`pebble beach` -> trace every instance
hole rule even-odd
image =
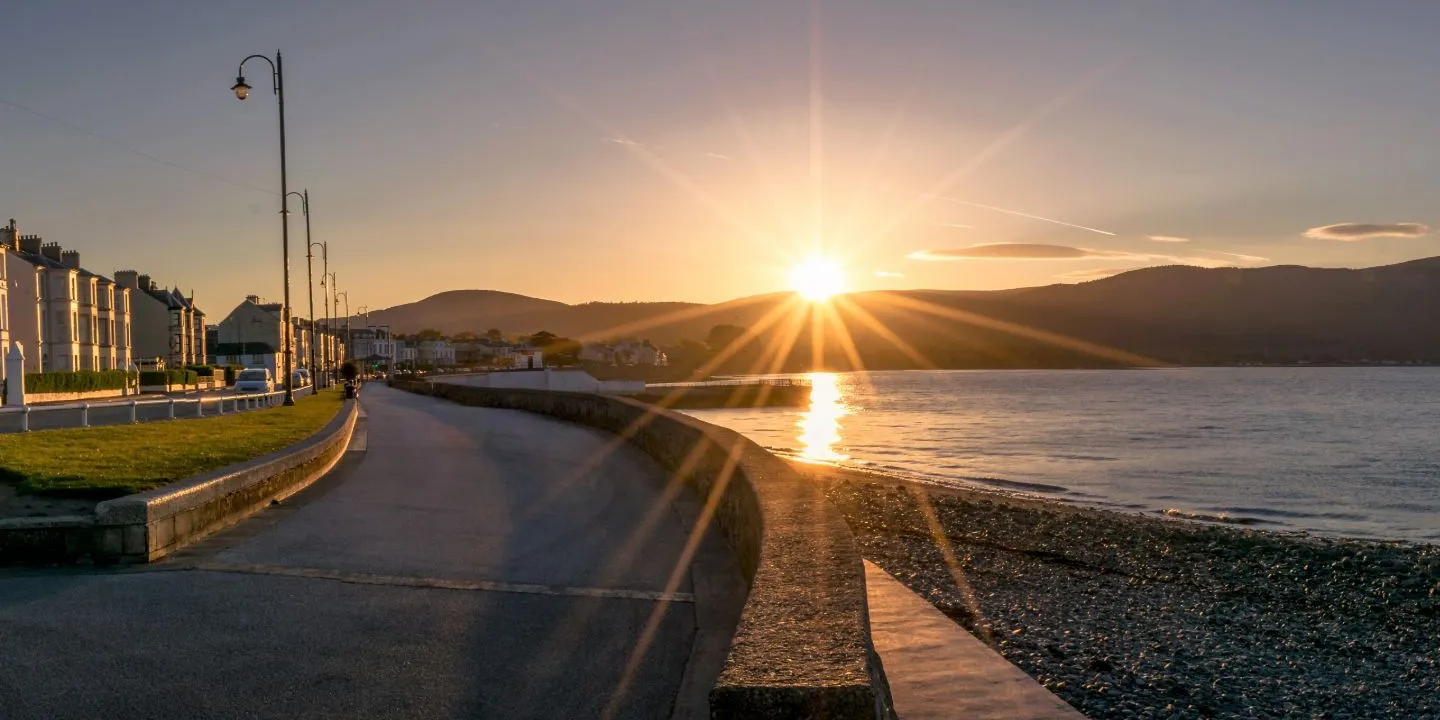
[[[1013,495],[919,484],[854,470],[796,462],[795,467],[821,485],[849,521],[863,554],[1090,718],[1440,718],[1440,546],[1341,539],[1264,531],[1097,509]]]

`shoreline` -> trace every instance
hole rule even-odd
[[[820,485],[849,522],[864,555],[1089,717],[1440,717],[1440,661],[1435,650],[1440,631],[1440,546],[1417,542],[1335,537],[1098,508],[1067,501],[932,484],[870,471],[787,460],[794,468]]]
[[[1440,548],[1440,540],[1384,537],[1329,532],[1299,527],[1289,527],[1275,520],[1245,515],[1216,514],[1183,508],[1158,508],[1093,499],[1063,497],[1069,490],[1060,486],[1003,481],[993,483],[964,479],[964,484],[949,483],[908,474],[902,471],[807,461],[786,455],[772,448],[766,449],[799,470],[824,475],[844,476],[859,481],[912,485],[937,494],[947,494],[962,498],[981,498],[1024,505],[1034,503],[1164,522],[1193,524],[1203,527],[1236,529],[1288,538],[1313,538],[1337,541]],[[1053,488],[1060,492],[1048,495],[1046,488]]]

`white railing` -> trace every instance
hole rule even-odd
[[[65,410],[80,410],[80,422],[78,427],[90,427],[89,414],[91,410],[113,409],[117,408],[128,409],[128,423],[138,423],[138,408],[145,406],[167,406],[166,417],[157,419],[195,418],[227,414],[227,405],[230,413],[273,407],[282,404],[285,393],[282,389],[267,393],[233,393],[208,397],[136,399],[126,401],[110,402],[28,405],[20,407],[0,407],[0,416],[11,414],[20,414],[21,432],[30,432],[30,414]]]

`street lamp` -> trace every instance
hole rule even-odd
[[[305,220],[307,251],[306,255],[307,263],[307,289],[308,293],[310,340],[309,347],[310,354],[309,363],[311,371],[315,376],[312,380],[312,394],[318,394],[319,384],[316,344],[319,339],[316,326],[313,290],[313,249],[318,245],[322,250],[323,272],[328,272],[328,249],[325,243],[316,243],[311,241],[311,232],[310,213],[307,189],[298,193],[293,191],[287,194],[300,197],[302,202],[302,210]]]
[[[345,296],[345,321],[346,334],[345,357],[348,361],[350,355],[353,351],[352,342],[353,338],[350,337],[350,315],[348,303],[348,292],[334,292],[333,295],[335,302],[338,306],[340,296]]]
[[[285,355],[284,382],[285,393],[283,405],[294,406],[293,389],[293,358],[291,316],[288,253],[288,190],[286,168],[286,146],[283,83],[283,66],[281,53],[277,50],[274,60],[262,54],[251,55],[242,60],[237,71],[236,83],[231,89],[239,100],[244,101],[249,95],[250,87],[245,81],[243,68],[246,62],[257,58],[265,61],[272,68],[272,89],[278,100],[280,146],[282,241],[284,295],[282,314],[283,333],[289,333],[289,337],[282,334]]]
[[[326,290],[323,298],[325,305],[325,315],[327,334],[333,331],[334,303],[335,282],[336,274],[332,272],[323,272],[320,285]],[[339,383],[338,373],[339,358],[337,352],[337,357],[331,357],[329,361],[332,383]],[[328,256],[326,262],[328,268]]]

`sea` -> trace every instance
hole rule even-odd
[[[1126,511],[1321,535],[1440,543],[1440,368],[1406,367],[1320,368],[1268,368],[1252,367],[1059,371],[912,371],[803,374],[814,384],[809,407],[686,411],[698,418],[736,430],[777,453],[805,461],[865,469],[925,482],[1051,498]]]

